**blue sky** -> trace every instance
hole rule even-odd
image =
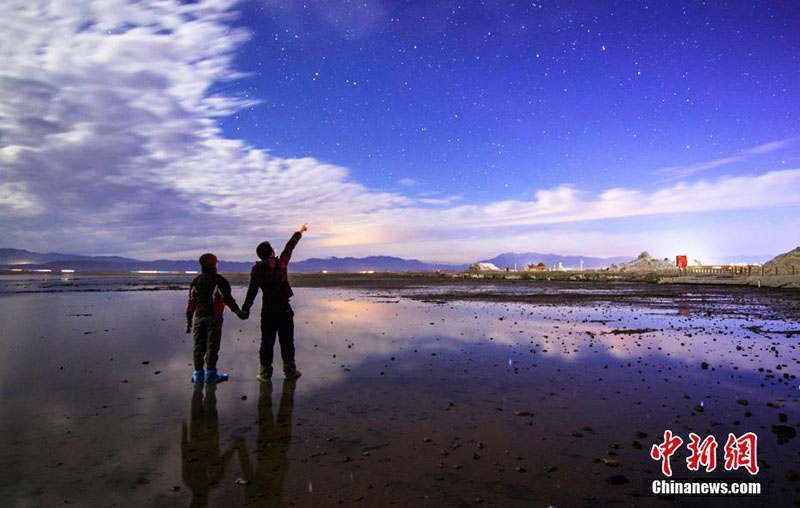
[[[200,250],[213,250],[226,259],[251,260],[253,246],[265,238],[277,242],[306,220],[311,230],[298,257],[385,254],[439,261],[465,262],[510,250],[592,255],[633,255],[645,249],[663,257],[681,253],[715,262],[736,255],[770,256],[797,246],[800,204],[800,38],[796,30],[800,9],[791,3],[731,2],[531,2],[261,1],[131,2],[120,0],[18,2],[0,7],[6,50],[0,60],[0,204],[5,245],[40,250],[129,255],[138,257],[193,256]]]
[[[237,85],[264,103],[223,122],[227,136],[243,136],[283,157],[311,155],[349,167],[357,179],[385,189],[395,189],[401,179],[411,178],[445,193],[459,193],[471,199],[493,201],[498,195],[521,198],[540,187],[556,186],[568,179],[596,192],[613,185],[658,186],[658,180],[642,182],[641,173],[721,158],[755,146],[800,135],[797,108],[800,63],[797,58],[798,37],[793,31],[800,10],[742,3],[706,5],[693,2],[622,3],[618,2],[343,2],[257,2],[244,4],[242,22],[254,35],[237,54],[237,67],[253,75]],[[799,162],[796,148],[726,169],[737,174],[757,169],[756,161],[771,168]]]

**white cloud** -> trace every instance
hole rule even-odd
[[[523,232],[530,227],[634,217],[741,210],[763,209],[800,206],[800,169],[769,172],[761,175],[722,178],[715,181],[705,181],[689,184],[681,182],[652,192],[618,188],[608,190],[598,195],[590,195],[566,185],[550,190],[538,191],[532,201],[500,201],[483,206],[465,205],[450,208],[428,209],[413,207],[380,210],[372,214],[368,225],[349,230],[345,224],[339,230],[340,234],[324,242],[328,246],[337,247],[352,244],[390,243],[398,239],[413,241],[440,236],[442,231],[460,231],[466,237],[484,232],[496,237],[511,229]]]
[[[624,217],[800,205],[800,169],[688,184],[679,183],[651,192],[619,188],[592,195],[572,185],[540,190],[529,200],[507,200],[481,205],[453,205],[460,197],[411,196],[373,190],[351,179],[348,169],[311,158],[283,159],[239,140],[224,139],[214,119],[253,104],[253,98],[209,94],[212,85],[241,76],[232,66],[232,53],[250,34],[231,28],[234,1],[202,0],[188,5],[170,1],[134,2],[103,0],[7,0],[0,5],[0,228],[8,245],[47,250],[114,253],[146,257],[210,249],[243,259],[252,258],[251,247],[266,237],[276,241],[307,220],[312,228],[303,255],[361,254],[402,254],[425,258],[414,247],[438,259],[446,255],[460,259],[474,248],[499,250],[498,239],[541,239],[530,228]],[[576,243],[575,237],[561,236],[562,251]]]
[[[772,152],[782,149],[798,140],[798,138],[791,138],[782,140],[765,143],[742,151],[738,154],[709,161],[694,164],[686,166],[670,166],[657,169],[650,174],[663,176],[666,180],[679,180],[701,172],[712,170],[730,164],[748,160],[754,156]]]
[[[120,244],[114,248],[130,253],[146,247],[156,238],[169,238],[177,245],[193,245],[204,235],[206,241],[234,242],[237,237],[286,231],[312,214],[319,224],[335,224],[337,217],[360,216],[378,209],[412,204],[410,197],[372,191],[349,179],[348,170],[311,159],[281,159],[237,141],[223,138],[212,118],[252,105],[250,98],[208,96],[211,84],[240,77],[231,66],[232,52],[249,34],[229,28],[233,2],[209,0],[183,5],[176,2],[38,1],[18,0],[0,5],[0,44],[5,49],[0,56],[0,163],[3,185],[0,205],[6,212],[0,225],[23,243],[47,236],[49,242],[81,250],[101,249],[116,232]]]
[[[27,186],[22,182],[16,182],[14,183],[4,183],[0,184],[0,210],[9,215],[22,216],[34,216],[40,214],[43,208],[36,198],[27,192]]]

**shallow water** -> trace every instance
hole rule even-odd
[[[96,292],[145,290],[146,291],[188,288],[188,284],[195,275],[180,274],[176,275],[134,275],[130,274],[108,275],[91,275],[43,273],[39,274],[23,273],[25,274],[0,275],[0,295],[6,295],[26,293]]]
[[[214,390],[194,391],[190,383],[191,338],[182,332],[185,291],[10,293],[0,296],[4,359],[0,379],[0,497],[7,506],[235,506],[325,506],[341,504],[371,506],[561,506],[784,505],[798,498],[798,438],[779,444],[773,425],[799,426],[797,321],[762,318],[770,314],[731,301],[722,313],[697,312],[687,302],[645,301],[636,306],[605,303],[577,306],[472,301],[429,303],[403,298],[407,291],[301,288],[294,299],[298,365],[304,376],[295,383],[284,383],[278,368],[272,384],[257,383],[258,305],[247,322],[227,313],[219,366],[232,376]],[[686,445],[672,458],[676,478],[729,478],[761,481],[763,495],[739,498],[659,498],[650,494],[650,481],[663,478],[658,463],[649,458],[650,445],[660,442],[665,428],[688,440],[689,432],[715,435],[720,447],[717,472],[690,474],[685,465]],[[721,450],[729,431],[738,436],[752,430],[758,435],[759,475],[722,470]],[[241,303],[244,290],[236,287],[233,292]]]

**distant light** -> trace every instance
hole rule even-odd
[[[322,270],[321,274],[322,272],[322,274],[326,274],[329,272],[326,270]]]
[[[159,271],[155,270],[135,270],[130,273],[145,274],[156,274],[160,273]]]
[[[11,271],[14,272],[21,272],[24,270],[20,268],[12,268]]]
[[[188,270],[183,273],[188,274],[196,274],[199,272],[195,270]]]
[[[33,270],[34,272],[49,273],[53,271],[50,269],[35,269]]]
[[[73,273],[76,271],[73,269],[62,269],[61,272],[64,273]]]

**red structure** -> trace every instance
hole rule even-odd
[[[687,268],[688,264],[687,257],[686,255],[679,255],[677,256],[676,257],[676,263],[677,267],[683,269]]]

